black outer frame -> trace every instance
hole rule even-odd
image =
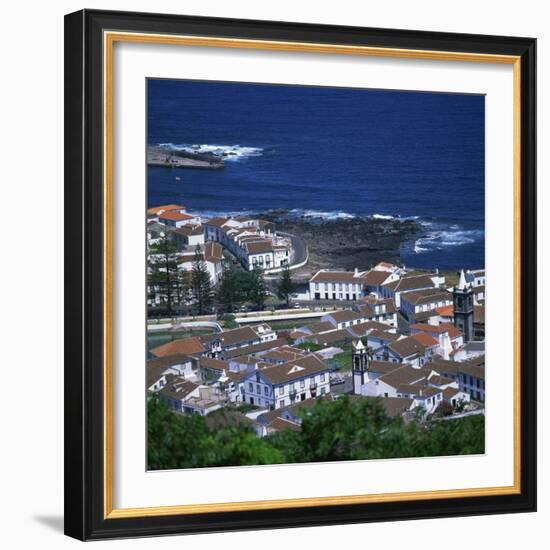
[[[536,511],[536,127],[536,39],[521,38],[243,20],[126,12],[83,10],[65,16],[65,424],[65,534],[83,540],[322,525]],[[521,435],[521,493],[516,495],[456,498],[375,504],[361,504],[120,519],[104,519],[103,506],[103,249],[103,56],[102,34],[104,30],[272,40],[511,55],[521,56]]]

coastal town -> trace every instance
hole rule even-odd
[[[411,268],[381,259],[376,264],[346,270],[335,264],[329,269],[310,269],[308,243],[300,235],[279,231],[273,221],[250,215],[204,218],[178,203],[150,207],[147,212],[148,287],[147,291],[148,321],[147,395],[155,396],[178,416],[200,415],[218,426],[243,424],[261,438],[286,430],[299,432],[307,412],[318,403],[342,400],[381,402],[387,417],[423,421],[433,418],[444,420],[484,414],[485,392],[485,269],[464,269],[452,274]]]

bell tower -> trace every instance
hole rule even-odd
[[[369,363],[368,350],[360,339],[352,344],[352,354],[353,376],[353,390],[354,394],[360,395],[362,386],[366,381],[366,373],[369,367]]]
[[[453,323],[464,335],[464,342],[471,342],[474,338],[473,322],[474,312],[474,294],[472,286],[466,283],[464,270],[461,270],[459,282],[453,291]]]

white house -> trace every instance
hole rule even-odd
[[[430,373],[425,369],[418,369],[414,368],[409,365],[401,365],[394,369],[388,369],[389,371],[382,375],[369,377],[359,390],[361,395],[385,397],[403,397],[403,392],[397,390],[405,385],[417,384],[425,380]]]
[[[197,414],[204,416],[222,407],[224,397],[219,389],[209,386],[199,385],[179,377],[175,377],[169,381],[158,393],[160,397],[169,407],[177,412],[184,414]]]
[[[409,326],[409,328],[411,335],[419,334],[421,333],[429,335],[438,341],[438,347],[435,351],[444,358],[442,359],[449,359],[452,352],[464,344],[464,338],[462,333],[460,330],[450,323],[445,323],[436,325],[421,323],[414,323]]]
[[[215,285],[220,281],[223,274],[223,249],[218,243],[209,242],[199,248],[201,249],[202,260],[208,271],[210,277],[211,283]],[[196,254],[195,250],[188,250],[179,256],[178,261],[178,268],[184,271],[191,272],[196,258]]]
[[[397,308],[401,309],[401,305],[400,298],[403,293],[428,289],[438,288],[445,283],[445,277],[438,274],[440,273],[434,273],[432,274],[420,275],[405,277],[401,278],[389,283],[381,285],[380,290],[381,297],[386,298],[394,298]]]
[[[480,269],[476,270],[466,270],[465,273],[466,283],[470,284],[474,287],[484,287],[486,284],[486,280],[485,269]]]
[[[147,219],[158,222],[161,215],[167,212],[171,212],[186,213],[186,207],[182,205],[174,204],[169,204],[165,205],[161,205],[149,208],[148,207],[147,214]]]
[[[272,232],[272,224],[266,221],[248,217],[239,217],[233,218],[217,217],[204,222],[206,240],[220,243],[239,259],[245,269],[252,270],[257,268],[267,271],[277,269],[292,262],[293,251],[290,239]]]
[[[434,315],[438,315],[436,310],[446,306],[452,305],[453,299],[452,294],[444,290],[432,288],[415,291],[411,291],[400,294],[400,312],[411,322],[415,322],[420,320],[422,314],[432,311]]]
[[[200,341],[207,349],[209,353],[213,358],[228,351],[240,348],[246,349],[256,345],[277,341],[277,334],[268,324],[263,323],[258,325],[241,327],[219,333],[206,334],[199,337]],[[243,355],[247,354],[246,350]]]
[[[201,223],[201,218],[198,216],[184,212],[173,210],[168,210],[170,211],[165,211],[158,215],[158,221],[170,227],[178,228],[186,225],[196,225]]]
[[[385,344],[380,348],[373,350],[373,358],[377,360],[381,360],[399,363],[408,363],[417,368],[421,368],[431,358],[438,346],[438,341],[426,334],[415,334],[415,335],[399,339],[389,343]]]
[[[484,365],[466,364],[462,364],[458,371],[458,381],[460,390],[469,394],[471,398],[477,401],[484,402],[485,400],[485,369]]]
[[[353,301],[359,300],[363,295],[365,286],[362,278],[362,274],[357,269],[353,272],[340,271],[320,270],[310,279],[309,284],[310,296],[312,300]]]
[[[182,247],[188,247],[193,250],[198,245],[205,245],[205,237],[202,225],[197,225],[187,224],[172,231],[172,235],[176,243]]]
[[[248,374],[242,383],[243,401],[255,405],[272,409],[278,409],[302,401],[330,393],[330,384],[329,367],[319,358],[315,354],[310,354],[290,362],[257,370]]]
[[[344,310],[338,310],[325,315],[321,317],[321,322],[328,322],[336,329],[342,329],[366,322],[368,319],[367,314],[349,309]]]

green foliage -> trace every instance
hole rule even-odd
[[[250,274],[250,285],[247,297],[254,305],[258,310],[263,309],[265,301],[267,297],[267,287],[263,277],[262,271],[258,268],[255,268]]]
[[[315,342],[305,342],[294,346],[301,349],[312,352],[315,352],[323,349],[323,346],[319,344],[313,343]]]
[[[162,303],[166,305],[168,314],[172,313],[174,306],[181,304],[185,301],[187,290],[185,275],[182,271],[178,269],[177,260],[177,245],[165,235],[159,242],[151,245],[148,260],[148,280],[149,296],[151,299],[160,298]]]
[[[426,425],[414,420],[405,424],[401,418],[390,419],[386,416],[381,399],[366,399],[352,400],[345,397],[331,402],[317,402],[313,408],[303,412],[302,430],[298,433],[282,431],[269,438],[271,443],[285,454],[288,462],[303,462],[366,459],[374,459],[473,454],[480,454],[484,452],[484,416],[480,415],[443,421],[432,420]]]
[[[206,265],[199,245],[197,245],[193,262],[191,278],[191,294],[197,314],[201,315],[209,312],[214,300],[213,291],[209,273]]]
[[[244,425],[232,426],[211,431],[201,416],[182,416],[174,414],[156,396],[150,399],[148,406],[148,454],[149,468],[154,469],[330,461],[480,454],[484,453],[484,415],[479,415],[447,420],[433,420],[423,423],[417,419],[406,423],[400,418],[387,418],[381,399],[351,399],[343,397],[334,401],[318,400],[313,407],[304,408],[298,413],[302,420],[302,431],[282,430],[262,439],[256,436],[252,429]],[[237,410],[249,412],[242,404]]]
[[[256,435],[252,429],[244,425],[233,426],[214,430],[208,428],[203,417],[199,415],[181,416],[172,411],[156,396],[149,398],[147,419],[148,429],[148,468],[153,470],[258,464],[268,464],[284,462],[284,457],[281,452]]]
[[[281,300],[285,300],[287,307],[290,305],[290,298],[292,294],[296,291],[297,285],[292,281],[289,267],[287,264],[281,273],[281,277],[277,285],[277,295]]]
[[[232,313],[239,305],[245,302],[251,302],[259,309],[263,308],[267,295],[267,288],[261,270],[257,269],[253,271],[245,271],[234,269],[229,269],[224,274],[220,283],[216,296],[219,308],[226,312]]]
[[[229,313],[233,312],[236,307],[243,301],[244,297],[243,286],[241,281],[243,272],[238,271],[234,269],[229,269],[224,272],[221,281],[218,287],[216,298],[220,308]]]

